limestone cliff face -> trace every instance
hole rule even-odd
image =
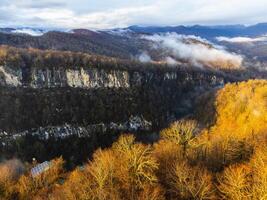
[[[106,124],[113,123],[117,124],[129,120],[131,116],[138,116],[152,123],[151,129],[157,129],[161,127],[170,120],[184,116],[192,111],[194,102],[196,96],[212,88],[223,85],[227,82],[231,80],[223,75],[217,73],[200,71],[188,71],[176,69],[159,70],[143,69],[116,69],[112,68],[108,69],[94,68],[64,68],[60,67],[48,68],[35,68],[31,69],[23,68],[16,70],[1,66],[0,69],[0,130],[16,133],[34,128],[53,126],[60,126],[66,123],[81,126],[86,126],[93,124],[105,123]]]
[[[127,71],[117,70],[90,69],[86,69],[82,68],[78,69],[72,69],[56,68],[50,69],[46,68],[42,69],[31,69],[29,74],[23,73],[23,69],[16,70],[16,71],[4,66],[0,66],[0,86],[6,86],[17,87],[23,85],[34,88],[46,88],[63,87],[86,88],[121,88],[119,87],[126,88],[130,87],[129,78],[129,74]]]
[[[19,70],[15,71],[9,68],[8,67],[0,66],[0,86],[15,86],[13,87],[21,86],[21,81],[22,77],[21,70]]]
[[[88,89],[107,88],[127,88],[140,86],[144,84],[150,84],[154,82],[177,80],[182,84],[186,84],[192,82],[204,82],[209,82],[210,85],[223,85],[225,81],[223,77],[218,76],[201,72],[192,73],[188,72],[174,71],[160,73],[148,71],[147,72],[133,71],[119,70],[109,69],[111,70],[92,68],[67,69],[61,68],[56,68],[51,69],[47,68],[41,69],[32,69],[26,73],[25,70],[21,69],[15,71],[7,67],[0,66],[0,86],[18,87],[24,85],[24,87],[33,88],[59,88],[63,87],[80,88]]]
[[[102,69],[83,69],[85,68],[77,69],[71,69],[55,68],[51,70],[49,69],[39,69],[33,70],[32,75],[32,80],[30,86],[34,88],[42,88],[47,87],[45,88],[56,87],[66,87],[66,86],[70,87],[79,88],[100,88],[102,87],[107,88],[119,88],[121,87],[125,88],[129,87],[129,74],[125,71],[115,70],[111,70],[107,71]]]
[[[170,122],[191,113],[194,109],[194,102],[197,96],[215,87],[222,86],[231,79],[221,74],[211,72],[173,69],[128,69],[87,67],[83,68],[74,67],[70,68],[57,67],[49,68],[31,68],[23,67],[18,69],[1,66],[0,71],[0,154],[10,156],[19,155],[21,159],[29,161],[34,157],[40,160],[51,159],[62,155],[73,163],[79,164],[88,160],[88,155],[100,146],[111,145],[119,134],[132,132],[149,142],[154,141],[158,138],[157,131],[163,128]]]
[[[152,124],[141,117],[137,116],[131,116],[127,121],[120,123],[113,123],[115,122],[108,123],[90,124],[85,127],[66,124],[58,126],[53,126],[41,127],[11,134],[4,131],[0,131],[0,141],[3,143],[0,143],[0,147],[7,145],[11,141],[30,135],[36,137],[41,140],[47,140],[51,138],[56,140],[60,139],[64,139],[70,137],[75,136],[80,138],[91,137],[98,134],[105,134],[116,131],[147,131],[151,130]]]

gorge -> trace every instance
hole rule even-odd
[[[17,52],[20,61],[15,63],[13,58],[5,59],[0,69],[0,108],[1,112],[0,121],[0,128],[1,150],[4,155],[12,156],[17,154],[18,148],[29,146],[28,141],[41,143],[42,149],[49,149],[47,143],[53,143],[53,149],[48,152],[54,152],[51,157],[61,155],[70,145],[60,149],[58,143],[65,141],[87,141],[84,148],[93,150],[99,146],[108,145],[122,133],[130,132],[139,135],[140,140],[150,142],[158,139],[156,132],[175,120],[193,114],[196,98],[206,92],[221,87],[225,84],[237,80],[231,75],[218,71],[206,70],[198,68],[175,68],[170,66],[157,64],[144,65],[133,63],[126,63],[120,60],[110,64],[107,58],[100,57],[101,62],[93,63],[94,57],[89,57],[85,64],[78,61],[68,64],[66,60],[77,57],[77,55],[59,55],[54,51],[49,59],[60,60],[51,62],[47,61],[48,65],[43,65],[37,59],[47,59],[46,52],[38,51],[38,54],[26,59],[21,52]],[[31,151],[39,160],[48,159],[46,153],[41,153],[38,157],[36,149]],[[30,160],[30,156],[23,155],[23,159]],[[87,55],[82,55],[81,60]],[[109,63],[108,68],[104,63]],[[32,139],[23,140],[28,137]],[[83,160],[88,157],[84,155]]]

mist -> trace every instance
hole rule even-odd
[[[168,56],[168,58],[167,56],[165,60],[168,65],[175,65],[179,63],[174,59],[173,58]]]
[[[1,162],[0,165],[0,182],[3,181],[13,180],[16,179],[24,172],[25,168],[23,164],[20,160],[16,159],[9,159],[11,160],[6,160]]]
[[[167,55],[164,59],[167,63],[174,64],[182,60],[196,66],[202,67],[205,66],[216,68],[240,68],[242,64],[243,60],[243,56],[233,53],[229,52],[221,47],[218,47],[206,40],[196,36],[191,36],[179,35],[175,33],[168,33],[166,34],[157,34],[150,36],[143,36],[144,39],[148,40],[153,42],[153,48],[162,51]]]
[[[231,37],[233,38],[228,37],[224,37],[220,36],[221,37],[216,37],[217,41],[221,42],[236,43],[246,43],[261,42],[267,41],[267,36],[255,37],[256,38],[244,37]]]
[[[145,51],[143,52],[138,56],[138,60],[143,63],[152,62],[151,56],[146,52]]]

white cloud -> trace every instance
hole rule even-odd
[[[138,56],[138,60],[143,63],[152,62],[152,60],[150,56],[147,52],[143,52]]]
[[[217,40],[221,42],[237,43],[247,43],[260,42],[267,41],[267,36],[258,37],[254,38],[246,37],[231,37],[233,38],[228,37],[224,37],[220,36],[222,37],[216,37]]]
[[[144,7],[122,8],[114,10],[110,10],[105,12],[94,12],[86,14],[77,14],[73,11],[69,9],[63,8],[59,9],[55,8],[41,8],[43,9],[34,8],[20,9],[13,5],[6,7],[0,7],[0,13],[2,9],[3,10],[10,14],[13,19],[12,21],[2,20],[0,18],[0,25],[5,26],[5,25],[18,26],[48,27],[71,28],[89,28],[98,29],[119,27],[123,27],[127,26],[132,23],[133,18],[137,18],[143,14],[141,13],[148,13],[150,9],[149,7]]]
[[[39,36],[43,35],[46,31],[35,29],[25,28],[21,28],[23,29],[18,29],[11,31],[14,33],[21,33],[28,34],[34,36]]]
[[[169,65],[175,65],[179,63],[176,61],[176,60],[169,56],[168,55],[165,59],[166,63]]]
[[[210,46],[210,44],[204,43],[202,39],[196,41],[196,36],[189,36],[179,35],[175,33],[169,33],[160,35],[156,34],[151,36],[143,36],[143,38],[151,41],[155,43],[157,48],[158,49],[171,55],[174,59],[181,60],[185,60],[197,66],[207,65],[208,66],[220,68],[237,68],[241,67],[243,59],[241,55],[234,54],[227,51],[223,49],[218,49],[213,46]],[[169,58],[167,57],[165,60]]]
[[[67,28],[110,28],[126,26],[135,24],[144,25],[166,25],[189,24],[218,24],[241,23],[250,24],[265,21],[267,18],[267,0],[226,0],[222,1],[206,0],[168,0],[164,1],[160,0],[138,0],[134,1],[130,0],[104,0],[97,2],[93,0],[78,0],[74,1],[70,0],[59,0],[55,1],[51,0],[1,0],[0,5],[0,13],[5,13],[6,17],[1,14],[0,23],[1,26],[37,26],[41,27],[45,26]]]

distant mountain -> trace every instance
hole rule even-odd
[[[65,32],[59,31],[53,31],[45,32],[40,35],[25,34],[15,32],[13,29],[0,29],[0,45],[8,45],[17,47],[22,48],[31,48],[46,49],[59,50],[79,52],[102,55],[121,58],[125,59],[129,59],[139,53],[140,49],[145,45],[141,42],[135,37],[128,38],[117,34],[113,34],[108,31],[93,31],[85,29],[77,29]]]
[[[5,33],[13,33],[11,32],[17,29],[14,28],[0,28],[0,32]]]
[[[65,30],[57,29],[33,28],[26,27],[20,28],[0,28],[0,32],[5,33],[17,33],[26,34],[34,36],[40,36],[50,31],[66,32],[78,34],[83,35],[87,34],[91,35],[95,35],[98,33],[108,33],[116,35],[124,36],[128,34],[152,34],[159,33],[174,32],[178,34],[191,35],[196,35],[205,38],[209,39],[213,39],[218,36],[233,37],[242,36],[253,37],[261,35],[267,34],[267,23],[260,23],[255,25],[247,26],[239,24],[235,25],[225,25],[205,26],[201,25],[187,26],[179,25],[181,26],[140,26],[136,25],[123,28],[118,28],[107,30],[102,30],[96,31],[85,29],[81,29]]]
[[[58,30],[53,31],[43,28],[0,28],[0,45],[8,45],[21,48],[36,48],[46,50],[46,49],[81,52],[125,59],[136,60],[148,60],[158,62],[173,62],[174,57],[170,49],[155,48],[155,41],[144,39],[144,36],[150,36],[156,34],[163,34],[169,32],[173,32],[179,35],[192,35],[202,37],[200,38],[196,37],[196,42],[203,45],[202,41],[217,48],[215,44],[226,47],[229,53],[234,52],[245,56],[249,62],[254,62],[250,65],[254,65],[258,61],[264,62],[267,70],[267,43],[265,39],[257,39],[257,37],[267,34],[267,23],[261,23],[252,26],[236,25],[204,26],[200,25],[188,26],[150,26],[146,27],[140,26],[132,26],[125,28],[118,28],[107,30],[90,30],[86,29]],[[182,43],[190,46],[191,40]],[[237,41],[262,41],[258,42],[234,42]],[[217,37],[225,38],[220,41]],[[156,45],[162,45],[159,41]],[[258,65],[262,66],[264,64],[260,63]],[[184,49],[181,53],[186,52]],[[188,61],[187,59],[181,63]]]
[[[33,36],[38,36],[42,35],[47,32],[49,32],[49,30],[47,29],[39,28],[35,28],[23,27],[21,28],[0,28],[0,32],[6,33],[21,34],[25,34]]]
[[[262,23],[251,26],[237,25],[233,25],[211,26],[203,26],[199,25],[189,26],[167,26],[163,27],[157,26],[150,26],[146,27],[138,26],[131,26],[127,28],[127,29],[137,33],[152,34],[159,33],[174,32],[179,34],[190,35],[195,35],[209,39],[212,38],[220,36],[230,37],[245,36],[251,36],[249,37],[257,36],[265,34],[267,34],[267,23]]]

